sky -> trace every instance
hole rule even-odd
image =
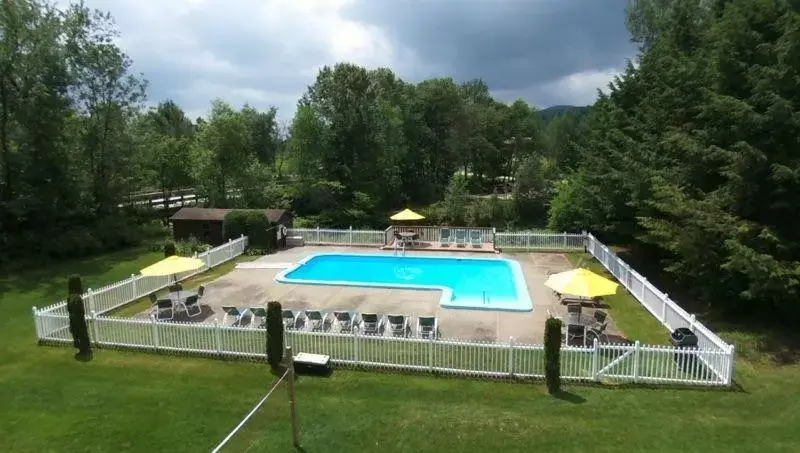
[[[625,0],[85,0],[85,5],[112,13],[120,32],[118,43],[133,61],[133,69],[148,79],[148,102],[154,104],[172,98],[193,118],[206,115],[214,98],[220,98],[238,107],[246,103],[260,109],[277,106],[279,121],[290,122],[299,97],[312,84],[320,67],[346,61],[371,68],[388,67],[405,80],[416,82],[433,77],[453,77],[457,82],[480,78],[487,83],[496,99],[509,102],[520,98],[540,108],[563,104],[587,105],[593,102],[598,88],[603,88],[637,54],[625,26]]]

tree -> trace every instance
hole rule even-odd
[[[270,301],[267,305],[266,328],[267,336],[266,353],[268,362],[275,373],[278,369],[283,358],[284,347],[283,342],[284,329],[282,317],[282,308],[280,303],[276,301]]]
[[[550,317],[546,320],[545,325],[544,345],[545,357],[545,376],[548,393],[552,395],[558,394],[561,388],[560,365],[560,353],[562,337],[561,331],[562,327],[562,323],[559,319]]]

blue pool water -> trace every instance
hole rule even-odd
[[[371,255],[363,254],[319,254],[308,257],[296,266],[277,275],[276,280],[283,283],[316,284],[442,290],[441,306],[452,308],[471,308],[493,310],[530,311],[533,307],[518,261],[503,259],[482,259],[472,258]]]

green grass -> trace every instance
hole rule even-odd
[[[202,284],[212,281],[228,273],[234,269],[237,263],[252,261],[260,257],[254,256],[240,255],[232,260],[228,261],[205,272],[192,277],[181,282],[185,289],[195,289]],[[151,305],[150,299],[146,296],[108,313],[107,316],[129,317],[147,310]],[[156,292],[157,297],[167,297],[169,290],[166,288]]]
[[[603,297],[603,302],[609,306],[608,312],[615,322],[618,329],[631,341],[639,341],[644,344],[657,345],[670,345],[668,333],[658,320],[653,317],[621,284],[616,294]],[[614,276],[607,271],[603,265],[588,254],[583,252],[573,252],[565,255],[573,266],[587,268],[616,282]]]
[[[305,452],[365,451],[404,452],[448,451],[473,452],[499,451],[626,452],[722,451],[727,452],[799,452],[800,438],[797,433],[800,365],[775,365],[772,361],[738,360],[735,388],[730,391],[672,388],[569,386],[562,398],[547,397],[543,384],[497,382],[373,372],[337,370],[331,378],[301,378],[296,385],[302,444]],[[95,287],[118,280],[159,259],[161,254],[134,250],[67,264],[44,266],[36,271],[0,277],[0,339],[0,451],[18,452],[83,451],[99,452],[160,451],[183,452],[209,451],[233,428],[267,390],[274,378],[263,364],[96,349],[92,362],[75,361],[71,348],[37,346],[29,308],[63,298],[68,274],[78,271]],[[226,451],[283,452],[292,451],[285,387],[280,389]]]

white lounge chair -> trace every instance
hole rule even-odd
[[[298,324],[300,320],[300,314],[295,312],[290,309],[282,309],[282,317],[285,330],[292,330],[296,329]]]
[[[391,314],[387,316],[390,327],[391,328],[392,336],[401,337],[407,337],[410,330],[409,327],[409,323],[408,316],[395,314]]]
[[[324,331],[326,326],[325,325],[327,319],[328,313],[317,310],[306,310],[305,313],[306,324],[305,329],[313,331]]]
[[[267,313],[265,307],[252,307],[249,309],[252,314],[253,318],[251,322],[255,321],[255,318],[258,317],[260,318],[260,322],[258,325],[259,328],[266,328],[266,319]]]
[[[417,321],[416,332],[418,337],[428,339],[434,339],[438,337],[438,318],[434,316],[420,316]]]
[[[370,335],[382,335],[385,328],[386,317],[380,316],[376,313],[362,313],[361,316],[361,329],[363,334]]]
[[[334,318],[338,326],[338,332],[349,333],[353,332],[354,327],[358,326],[357,317],[357,312],[343,311],[334,311]]]
[[[467,242],[467,235],[466,230],[462,229],[456,229],[455,232],[455,243],[456,247],[466,246]]]
[[[244,309],[240,311],[239,308],[232,306],[222,306],[222,310],[225,312],[225,316],[223,318],[223,325],[225,324],[228,316],[234,317],[235,319],[233,325],[240,325],[245,316],[249,314],[249,309]]]
[[[482,247],[483,242],[481,234],[479,230],[470,230],[470,238],[469,236],[471,246],[474,247]]]
[[[440,246],[443,247],[449,247],[452,242],[451,230],[448,228],[441,228],[440,231]]]

